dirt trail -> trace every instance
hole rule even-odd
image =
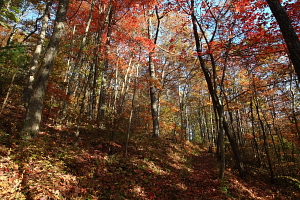
[[[216,161],[212,154],[206,152],[202,152],[199,156],[194,156],[191,161],[192,165],[193,172],[187,177],[186,182],[187,187],[188,185],[187,192],[190,195],[185,198],[188,199],[194,200],[198,199],[231,199],[225,195],[221,190],[221,185],[219,180],[217,176],[218,174]]]

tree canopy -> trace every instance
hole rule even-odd
[[[242,178],[246,178],[250,167],[263,168],[269,176],[271,182],[275,182],[280,176],[287,176],[299,179],[300,129],[299,79],[300,57],[300,2],[293,0],[252,0],[248,1],[232,0],[149,0],[40,0],[22,1],[1,0],[0,5],[0,80],[1,114],[4,119],[12,103],[22,110],[21,120],[11,123],[16,125],[0,129],[11,137],[26,141],[39,137],[40,133],[55,127],[65,127],[77,141],[86,129],[96,131],[100,138],[104,134],[109,134],[109,151],[112,155],[117,152],[119,145],[123,146],[126,156],[131,142],[142,136],[151,140],[162,138],[178,144],[194,142],[214,152],[219,162],[219,178],[223,180],[227,167],[227,161],[234,167]]]

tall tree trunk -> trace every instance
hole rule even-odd
[[[258,100],[258,96],[255,81],[253,75],[252,82],[252,83],[254,91],[254,97],[253,101],[257,116],[258,121],[261,128],[262,133],[263,145],[265,152],[268,164],[270,175],[270,179],[273,184],[275,176],[274,173],[271,158],[270,152],[269,149],[269,143],[268,145],[266,130],[264,122],[262,120],[261,115],[259,109],[260,106]]]
[[[266,132],[264,124],[261,118],[260,112],[259,111],[259,107],[257,101],[257,99],[255,99],[256,102],[256,106],[255,104],[258,120],[260,124],[263,135],[263,144],[267,159],[270,175],[271,181],[273,184],[275,176],[274,173],[272,164],[271,159],[271,157],[269,149],[269,145],[268,145]]]
[[[183,144],[186,140],[185,136],[186,134],[186,124],[184,118],[184,91],[181,91],[180,85],[178,85],[178,95],[179,99],[180,119],[181,128],[180,137],[180,142]]]
[[[77,84],[74,83],[75,81],[76,74],[78,74],[78,69],[82,66],[84,58],[84,54],[83,50],[86,45],[86,43],[88,36],[88,32],[90,28],[90,25],[91,23],[94,10],[94,1],[96,0],[92,0],[89,14],[87,23],[84,34],[80,43],[79,50],[77,53],[76,57],[77,59],[75,63],[74,62],[74,66],[70,73],[71,74],[69,78],[68,83],[66,90],[66,92],[67,96],[71,96],[75,93],[77,85]],[[67,116],[67,112],[68,102],[66,101],[64,101],[63,108],[63,118],[66,118]],[[71,45],[70,49],[71,49],[75,41],[71,40]],[[75,24],[73,31],[73,35],[75,34],[76,26]],[[79,119],[82,117],[81,116],[77,118]],[[70,57],[68,61],[69,63],[70,61]]]
[[[149,54],[149,59],[148,63],[150,80],[150,87],[149,91],[150,95],[150,104],[152,117],[153,131],[152,136],[154,137],[158,137],[160,136],[159,119],[159,113],[158,102],[159,100],[157,96],[157,89],[155,85],[155,84],[157,80],[155,72],[156,71],[155,68],[153,61],[153,53],[154,49],[152,49],[152,50]],[[158,13],[158,9],[159,8],[155,7],[156,16],[157,20],[157,25],[155,34],[154,39],[154,43],[156,46],[157,42],[160,25],[160,19],[163,17],[159,17]],[[149,18],[148,20],[148,36],[150,40],[151,38],[151,32],[150,34],[151,22]]]
[[[237,167],[239,171],[240,176],[243,178],[245,174],[245,172],[240,154],[235,138],[229,130],[229,127],[227,122],[224,116],[224,107],[221,103],[219,98],[214,88],[213,83],[211,78],[211,74],[209,70],[206,65],[205,61],[201,55],[202,53],[199,34],[198,35],[197,20],[194,10],[194,0],[191,0],[191,15],[193,28],[193,32],[195,40],[196,45],[196,49],[201,68],[204,74],[205,78],[212,101],[213,105],[222,121],[222,123],[226,136],[227,136],[231,146],[235,161]]]
[[[291,74],[289,85],[289,89],[291,98],[291,106],[292,114],[291,119],[292,119],[291,123],[294,124],[296,130],[296,134],[298,138],[299,142],[300,140],[300,128],[298,123],[297,108],[296,104],[297,100],[296,96],[293,90],[293,75]]]
[[[88,88],[91,83],[90,83],[92,80],[93,72],[92,68],[93,70],[93,64],[91,64],[88,77],[87,76],[87,81],[85,83],[82,91],[83,95],[82,100],[81,98],[80,111],[79,116],[77,122],[77,124],[80,124],[82,116],[85,114],[85,104],[87,103],[85,103],[87,96],[87,92]]]
[[[59,2],[58,9],[56,15],[55,23],[52,35],[49,43],[46,50],[43,61],[40,68],[36,79],[33,85],[33,92],[29,102],[26,118],[24,124],[21,135],[24,139],[29,139],[37,135],[39,131],[41,122],[44,98],[47,85],[50,73],[56,56],[58,51],[60,42],[62,37],[65,30],[64,24],[66,20],[66,15],[69,3],[69,0],[60,0]]]
[[[97,96],[96,91],[98,87],[98,79],[99,69],[98,62],[97,60],[94,64],[94,74],[92,83],[91,92],[91,102],[90,100],[91,105],[91,109],[90,116],[89,116],[91,120],[95,120],[96,114],[96,109],[97,99],[96,101]]]
[[[220,151],[219,153],[220,161],[220,165],[219,178],[222,179],[224,178],[225,166],[226,168],[225,161],[225,155],[224,138],[224,132],[222,122],[222,117],[219,117],[219,129],[218,138]]]
[[[104,62],[103,61],[102,74],[101,81],[99,98],[98,102],[98,106],[97,119],[100,120],[104,120],[105,116],[105,111],[107,106],[106,101],[106,95],[107,97],[106,91],[108,86],[107,81],[107,70],[109,67],[109,63],[108,56],[110,53],[110,40],[112,32],[112,27],[113,8],[112,0],[110,0],[110,4],[108,9],[107,12],[106,18],[102,26],[102,30],[100,30],[99,35],[100,33],[100,37],[102,37],[102,32],[104,29],[106,25],[107,27],[107,39],[105,45]],[[100,41],[103,39],[99,39],[99,43],[100,45]],[[94,50],[97,51],[98,48]]]
[[[158,104],[158,100],[156,96],[156,90],[154,82],[156,79],[155,74],[155,70],[154,65],[152,61],[152,55],[149,55],[149,65],[150,83],[150,95],[151,109],[153,128],[153,137],[159,137],[160,133],[159,128]]]
[[[251,98],[250,106],[251,120],[252,130],[253,142],[255,146],[255,152],[257,160],[258,167],[261,167],[261,154],[260,152],[258,143],[257,138],[255,132],[254,114],[253,109],[253,101]]]
[[[135,102],[137,86],[137,81],[139,73],[139,65],[136,65],[136,74],[134,78],[134,85],[132,97],[131,104],[131,109],[129,118],[128,123],[127,130],[127,134],[125,148],[125,154],[124,152],[125,157],[127,157],[128,149],[129,140],[130,138],[131,128],[133,113],[135,109]]]
[[[25,107],[27,108],[30,98],[32,94],[33,86],[38,65],[38,62],[41,54],[44,41],[46,35],[46,31],[48,26],[48,23],[50,15],[50,8],[52,5],[52,0],[48,2],[47,3],[45,9],[44,14],[42,18],[42,24],[39,37],[37,43],[31,62],[31,64],[29,72],[28,83],[24,90],[24,99]]]
[[[284,39],[289,51],[289,56],[293,64],[299,80],[300,80],[300,42],[296,32],[292,25],[292,23],[287,13],[284,8],[281,4],[279,0],[266,0],[270,8],[280,27],[281,32],[282,32]]]

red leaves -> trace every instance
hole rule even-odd
[[[69,101],[70,99],[71,98],[67,95],[66,94],[65,90],[63,89],[61,89],[56,86],[54,85],[56,84],[50,83],[48,85],[47,94],[54,97],[55,98],[59,100],[65,101]]]
[[[153,42],[153,40],[143,37],[139,36],[137,36],[136,35],[135,40],[138,44],[144,45],[143,46],[149,50],[147,51],[151,51],[149,52],[153,51],[156,46]]]
[[[174,39],[176,38],[172,38],[168,41],[171,43],[176,40]]]

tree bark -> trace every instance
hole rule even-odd
[[[255,154],[256,154],[255,158],[257,158],[257,161],[258,167],[261,167],[262,162],[261,161],[261,155],[259,147],[257,138],[255,132],[254,114],[253,109],[253,101],[251,98],[250,106],[251,120],[252,130],[253,142],[255,146]]]
[[[224,114],[224,107],[220,101],[220,100],[214,88],[213,83],[211,78],[211,74],[209,70],[206,65],[204,58],[200,55],[202,54],[200,40],[197,27],[197,19],[195,15],[194,8],[194,0],[191,0],[191,16],[193,28],[193,32],[195,40],[196,46],[196,50],[202,71],[203,71],[208,88],[210,95],[211,96],[213,105],[216,110],[218,115],[221,119],[219,120],[222,120],[222,125],[226,135],[228,137],[234,157],[236,165],[239,171],[240,176],[243,178],[245,175],[245,171],[243,165],[243,164],[235,138],[229,130],[228,122],[226,120]]]
[[[126,158],[127,156],[128,150],[128,146],[130,137],[131,129],[133,114],[133,113],[135,109],[135,102],[137,87],[137,83],[139,72],[139,65],[137,65],[136,68],[136,74],[134,78],[134,85],[132,97],[131,103],[131,107],[129,119],[128,124],[127,130],[127,134],[125,148],[125,152],[124,154]]]
[[[269,169],[271,182],[274,183],[275,174],[274,173],[272,164],[271,157],[269,149],[269,145],[267,141],[267,137],[265,127],[260,115],[259,108],[257,101],[257,99],[255,99],[256,103],[255,107],[256,109],[258,120],[260,124],[263,135],[262,134],[263,138],[263,145],[266,155]]]
[[[28,83],[24,90],[24,101],[26,109],[29,103],[30,97],[32,95],[33,85],[35,79],[35,75],[38,67],[38,62],[41,54],[44,41],[46,35],[46,31],[48,26],[48,23],[50,15],[50,8],[52,5],[52,0],[48,2],[47,3],[45,9],[44,14],[42,18],[42,24],[40,33],[35,50],[32,57],[31,64],[29,72]]]
[[[157,80],[155,73],[155,67],[153,61],[153,53],[155,46],[149,54],[149,62],[148,62],[150,81],[150,87],[149,91],[150,95],[150,104],[152,117],[153,131],[152,136],[154,137],[158,137],[160,136],[159,119],[159,100],[157,96],[157,89],[155,85],[155,84]],[[155,34],[154,39],[154,43],[156,46],[157,42],[160,25],[160,19],[163,17],[159,17],[158,13],[158,9],[159,8],[155,7],[156,16],[157,20],[157,25]],[[149,39],[151,39],[150,32],[150,18],[148,21],[148,35]]]
[[[153,128],[153,137],[159,137],[160,133],[159,129],[158,108],[158,100],[156,96],[156,89],[154,84],[153,81],[156,80],[155,74],[155,70],[154,65],[152,61],[152,55],[149,55],[149,64],[150,82],[150,95],[151,109]]]
[[[33,92],[30,99],[27,111],[25,122],[21,133],[21,137],[25,139],[29,139],[37,135],[39,131],[41,122],[43,106],[43,102],[48,81],[51,70],[53,66],[54,61],[58,51],[60,42],[64,32],[65,28],[64,24],[66,20],[66,15],[69,3],[69,0],[60,0],[59,3],[55,21],[54,29],[45,53],[45,55],[36,79],[33,85]]]
[[[106,91],[108,87],[107,77],[108,79],[107,71],[109,67],[109,63],[108,54],[109,56],[111,50],[110,46],[110,42],[112,31],[112,23],[114,11],[113,5],[111,0],[107,11],[106,18],[99,33],[100,35],[98,36],[103,37],[101,36],[105,27],[107,26],[107,34],[106,32],[107,39],[105,43],[105,47],[103,67],[101,68],[101,72],[102,74],[100,86],[100,92],[98,102],[98,104],[97,119],[101,121],[105,120],[105,112],[107,109],[107,105],[106,98],[107,94]],[[102,38],[99,38],[99,45],[100,45]],[[98,48],[95,48],[95,54],[98,50]]]
[[[292,23],[287,13],[284,8],[281,4],[279,0],[266,0],[271,10],[279,25],[280,29],[282,33],[289,52],[289,56],[292,62],[297,75],[299,80],[300,80],[300,42],[296,32],[292,25]]]

